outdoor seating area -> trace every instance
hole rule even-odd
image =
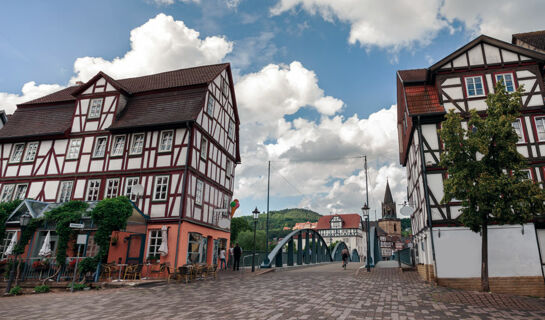
[[[110,263],[102,265],[101,280],[106,281],[137,280],[164,279],[169,281],[174,275],[173,271],[169,263],[153,264],[122,264]],[[217,264],[187,264],[178,268],[178,274],[175,276],[177,281],[183,281],[186,283],[196,280],[203,280],[211,278],[217,279]]]
[[[198,280],[204,280],[213,277],[215,280],[217,276],[217,265],[199,264],[187,264],[178,268],[179,272],[176,280],[184,280],[186,284],[191,281]]]

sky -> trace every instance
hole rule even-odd
[[[240,141],[242,162],[237,166],[234,196],[241,204],[236,216],[247,215],[256,207],[263,213],[267,208],[267,165],[271,161],[270,210],[299,207],[313,210],[322,214],[341,213],[359,213],[365,201],[365,176],[362,154],[368,158],[369,203],[372,219],[380,217],[380,205],[388,180],[396,203],[401,204],[406,200],[406,170],[399,164],[396,122],[396,70],[428,67],[481,34],[485,34],[509,42],[513,33],[543,30],[542,14],[545,9],[545,1],[527,0],[522,7],[518,1],[490,0],[398,0],[384,1],[362,0],[163,0],[27,1],[2,2],[0,15],[0,107],[11,114],[18,104],[44,95],[81,81],[87,81],[100,70],[118,79],[213,63],[231,62],[240,121]]]

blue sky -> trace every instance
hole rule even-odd
[[[398,165],[395,114],[396,95],[395,72],[400,69],[427,67],[482,33],[509,41],[511,33],[544,29],[541,22],[542,2],[530,0],[525,8],[514,7],[509,1],[424,0],[415,2],[395,1],[384,4],[370,0],[334,2],[323,0],[279,0],[261,1],[239,0],[133,0],[129,1],[22,1],[2,3],[0,19],[0,106],[12,112],[15,104],[66,86],[77,80],[86,80],[99,69],[116,78],[185,67],[201,63],[231,62],[236,75],[236,90],[242,122],[241,139],[243,162],[237,169],[235,197],[241,201],[240,214],[248,214],[256,206],[265,210],[266,162],[273,159],[271,210],[289,207],[307,207],[324,214],[332,212],[356,212],[363,203],[362,159],[352,159],[355,155],[367,154],[369,158],[371,207],[378,207],[388,178],[398,204],[405,200],[405,170]],[[200,33],[196,38],[180,34],[188,31]],[[267,89],[256,95],[255,89],[260,83]],[[169,43],[178,48],[169,52]],[[344,159],[329,162],[323,159]]]

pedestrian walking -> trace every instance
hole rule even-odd
[[[220,270],[226,270],[226,252],[224,248],[223,247],[220,251]]]
[[[348,262],[349,254],[348,249],[346,248],[344,248],[341,253],[342,257],[342,261],[343,261],[342,267],[346,270],[346,266]]]
[[[233,249],[234,262],[233,266],[233,270],[239,270],[240,260],[241,254],[242,256],[242,250],[238,243],[237,242],[235,246]]]

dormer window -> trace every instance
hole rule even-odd
[[[330,220],[330,223],[331,229],[341,229],[342,227],[342,219],[340,217],[336,216]]]
[[[88,119],[96,119],[100,117],[102,107],[103,99],[104,98],[97,98],[91,100],[88,114]]]

